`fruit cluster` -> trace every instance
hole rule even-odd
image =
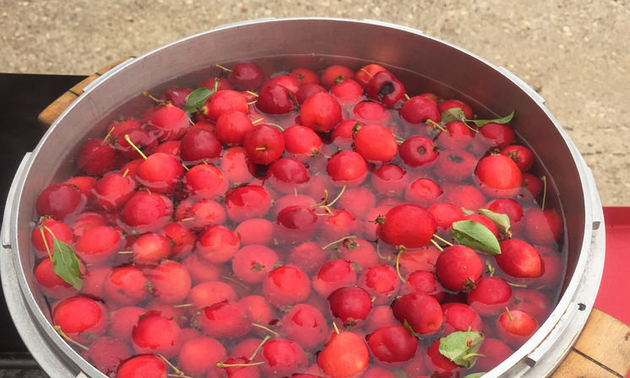
[[[243,62],[227,67],[217,66],[218,75],[200,83],[198,89],[172,88],[161,94],[143,114],[113,120],[103,137],[85,140],[76,157],[79,173],[63,182],[50,184],[38,197],[35,208],[41,218],[31,237],[38,262],[33,274],[43,294],[50,298],[53,327],[101,372],[113,377],[332,377],[476,377],[496,366],[531,336],[548,315],[557,296],[565,264],[558,249],[564,230],[559,213],[545,207],[547,178],[528,171],[535,162],[531,149],[517,142],[509,124],[514,114],[494,120],[479,120],[467,103],[425,92],[411,97],[392,71],[375,63],[354,69],[334,64],[318,72],[302,67],[267,77],[259,65]]]

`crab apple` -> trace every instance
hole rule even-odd
[[[225,150],[220,160],[220,167],[225,176],[231,184],[240,184],[248,182],[254,178],[253,174],[255,173],[256,168],[253,162],[250,161],[245,152],[244,148],[240,147],[232,147]]]
[[[253,127],[252,121],[247,114],[239,111],[230,111],[221,115],[216,122],[216,136],[221,143],[228,145],[242,145],[245,134]]]
[[[137,168],[136,176],[139,183],[151,191],[157,193],[167,193],[172,192],[179,183],[184,174],[184,169],[179,161],[171,155],[164,153],[157,152],[147,157]]]
[[[407,322],[414,331],[419,334],[432,334],[436,332],[441,328],[443,321],[443,311],[438,301],[433,297],[428,294],[421,292],[414,292],[402,296],[396,299],[393,304],[393,311],[394,315],[399,322],[403,323]]]
[[[165,105],[158,105],[151,110],[149,117],[145,121],[146,126],[150,132],[157,136],[158,140],[162,142],[179,139],[186,131],[189,126],[189,119],[186,113],[182,109],[171,104],[167,104]]]
[[[496,330],[497,336],[512,348],[517,348],[530,338],[538,328],[538,323],[535,318],[523,311],[514,309],[512,310],[507,309],[496,319]]]
[[[297,160],[304,161],[321,154],[322,145],[323,143],[320,137],[310,128],[300,125],[295,125],[290,127],[283,132],[283,136],[285,141],[285,148],[287,153],[293,155]]]
[[[256,185],[246,185],[228,191],[226,195],[224,203],[227,211],[228,218],[234,222],[240,222],[253,217],[264,217],[272,206],[272,201],[271,197],[264,187]]]
[[[293,306],[282,318],[282,328],[287,338],[297,343],[307,350],[312,350],[325,342],[329,333],[326,319],[319,309],[313,306],[305,303],[301,303]]]
[[[249,333],[252,326],[252,315],[250,310],[239,302],[226,300],[214,304],[204,308],[197,316],[196,320],[200,328],[207,336],[219,338],[227,338],[231,339],[241,337]]]
[[[253,244],[244,246],[235,253],[232,259],[232,269],[235,275],[246,283],[256,283],[261,282],[274,267],[279,259],[277,253],[272,249],[263,245],[257,245]]]
[[[406,202],[413,203],[418,205],[427,207],[434,203],[443,193],[443,191],[435,181],[429,178],[419,178],[408,185],[405,190],[404,197]]]
[[[439,152],[433,141],[423,136],[413,136],[408,138],[400,145],[399,154],[405,164],[411,167],[429,167],[434,164],[439,155]]]
[[[437,105],[425,97],[423,96],[413,96],[403,104],[399,111],[401,119],[416,126],[429,120],[439,123],[441,120],[440,110],[439,112]]]
[[[425,358],[425,372],[427,372],[430,377],[439,378],[451,378],[464,376],[465,372],[464,368],[456,364],[448,358],[441,354],[439,350],[440,339],[436,339],[427,350]]]
[[[404,85],[389,71],[380,71],[375,74],[365,87],[365,91],[368,98],[377,102],[379,102],[389,108],[397,108],[404,99],[406,94]]]
[[[83,273],[83,283],[81,287],[80,294],[86,295],[95,298],[103,298],[104,295],[103,290],[103,283],[105,278],[109,273],[111,267],[105,266],[91,266],[85,269]]]
[[[513,199],[507,198],[501,198],[490,201],[486,206],[487,209],[493,212],[507,215],[509,219],[512,230],[513,229],[519,226],[516,225],[522,226],[522,223],[519,223],[522,218],[524,213],[522,208],[520,204]]]
[[[238,295],[231,285],[221,281],[206,281],[198,284],[192,287],[187,298],[187,302],[192,303],[194,309],[199,310],[223,301],[238,301]]]
[[[228,75],[227,79],[234,88],[247,91],[255,91],[259,89],[265,80],[265,73],[258,65],[248,62],[241,62],[234,65]]]
[[[119,172],[113,172],[105,175],[97,181],[93,189],[93,196],[95,205],[100,209],[107,212],[119,208],[134,195],[136,187],[135,182],[130,178]]]
[[[133,266],[123,266],[112,269],[103,282],[103,290],[107,299],[119,304],[128,306],[136,304],[145,299],[148,293],[148,281],[140,269]]]
[[[459,183],[469,181],[473,176],[474,171],[477,164],[477,159],[471,154],[465,151],[459,150],[445,150],[440,152],[440,154],[433,168],[433,172],[442,180],[455,183]]]
[[[332,144],[339,149],[346,150],[352,149],[354,140],[354,131],[364,124],[351,119],[348,120],[342,120],[332,131],[331,136]]]
[[[307,84],[318,84],[320,81],[319,76],[315,72],[310,69],[302,67],[298,67],[290,71],[288,75],[296,79],[300,84],[301,87]]]
[[[451,183],[443,185],[445,193],[441,199],[442,201],[451,203],[461,208],[471,211],[476,211],[481,208],[486,204],[487,200],[485,196],[476,186],[472,185],[450,184]]]
[[[373,267],[378,265],[380,258],[373,245],[373,244],[366,240],[355,238],[345,238],[338,248],[337,253],[341,259],[349,261],[357,266],[359,271]]]
[[[185,267],[180,263],[170,260],[164,260],[160,265],[148,269],[145,273],[151,284],[153,296],[157,298],[160,302],[167,304],[173,304],[181,302],[188,296],[192,283],[190,275]]]
[[[542,276],[542,262],[539,254],[533,246],[523,240],[517,239],[511,239],[500,242],[501,255],[495,255],[495,259],[502,271],[513,277],[520,278],[534,278]]]
[[[119,339],[129,339],[133,329],[138,322],[139,318],[147,313],[146,309],[136,306],[125,306],[113,311],[110,314],[109,329],[109,334]]]
[[[335,289],[327,298],[330,311],[333,317],[341,320],[345,327],[352,327],[362,325],[364,320],[368,317],[373,306],[370,295],[366,290],[360,287],[350,286]]]
[[[226,78],[220,77],[211,77],[204,80],[199,83],[198,87],[206,88],[212,90],[223,90],[232,89],[232,85],[230,83]]]
[[[521,171],[514,161],[510,158],[504,155],[498,154],[493,154],[480,159],[475,170],[475,177],[481,189],[487,196],[504,198],[513,197],[517,194],[522,186],[523,180]]]
[[[326,170],[331,179],[338,185],[345,185],[349,187],[354,187],[359,185],[364,181],[367,176],[368,170],[367,164],[362,156],[356,152],[352,151],[343,151],[329,158],[326,168]]]
[[[119,366],[125,361],[133,356],[134,354],[128,344],[122,340],[107,336],[101,336],[90,345],[89,350],[81,355],[102,373],[108,376],[115,374]]]
[[[363,100],[363,89],[361,85],[356,81],[352,79],[346,78],[335,80],[335,84],[331,87],[330,92],[339,102],[345,106],[354,104],[362,100]]]
[[[40,290],[48,297],[56,299],[62,299],[68,297],[77,293],[77,289],[65,281],[54,272],[52,259],[48,258],[45,258],[37,264],[34,273],[35,280]]]
[[[39,216],[50,216],[59,221],[68,221],[75,218],[82,212],[86,204],[86,199],[77,188],[69,184],[53,184],[45,188],[39,195],[36,201],[36,210]]]
[[[169,370],[167,364],[160,358],[154,355],[146,354],[148,355],[141,355],[135,356],[123,362],[116,373],[116,377],[121,378],[136,378],[140,377],[163,378],[167,378]]]
[[[511,309],[524,311],[533,317],[540,323],[544,322],[552,311],[552,304],[550,298],[543,292],[537,289],[518,288],[513,291],[513,304]]]
[[[328,377],[335,378],[349,378],[358,376],[367,369],[369,362],[369,350],[364,340],[356,334],[351,332],[342,332],[338,333],[334,333],[325,345],[324,349],[317,355],[317,364]]]
[[[68,179],[63,182],[64,184],[68,184],[73,186],[81,192],[86,198],[89,204],[93,199],[93,195],[92,191],[96,185],[97,179],[91,176],[75,176]]]
[[[200,257],[211,263],[223,263],[229,261],[240,247],[240,240],[234,231],[222,225],[214,225],[204,229],[198,236],[196,243],[196,249]]]
[[[276,238],[281,242],[301,242],[312,238],[319,227],[319,218],[315,212],[310,208],[305,206],[296,205],[294,206],[289,206],[280,211],[276,219],[275,232]]]
[[[115,144],[117,151],[124,157],[128,159],[134,159],[141,157],[139,153],[136,149],[137,148],[146,155],[154,153],[158,145],[158,140],[155,135],[139,127],[130,129],[123,133],[116,139]],[[125,139],[130,138],[131,143]]]
[[[256,104],[257,108],[261,111],[268,114],[286,114],[296,109],[298,102],[295,93],[286,87],[277,83],[271,82],[265,84],[260,91]]]
[[[200,128],[192,128],[185,133],[180,142],[180,157],[185,164],[192,165],[206,161],[210,161],[220,156],[222,151],[221,142],[213,132]]]
[[[186,104],[186,100],[189,94],[192,93],[192,89],[186,88],[176,87],[178,88],[170,88],[164,91],[160,96],[160,100],[169,102],[175,106],[180,108],[184,108]]]
[[[169,141],[159,144],[155,152],[159,152],[168,154],[173,156],[177,158],[179,158],[180,154],[180,144],[181,146],[180,140],[172,140],[174,141]],[[132,164],[130,171],[134,171],[133,166]],[[123,169],[121,169],[121,171],[126,171]],[[142,161],[142,159],[139,160]],[[131,163],[134,161],[130,162]]]
[[[224,274],[224,266],[210,263],[196,254],[189,254],[182,262],[183,266],[188,270],[193,284],[198,284],[202,282],[217,281]]]
[[[513,299],[512,294],[512,290],[509,284],[501,278],[490,276],[485,276],[476,281],[476,287],[469,292],[466,299],[468,304],[482,316],[491,316],[507,307],[511,305]]]
[[[537,245],[533,247],[538,251],[541,258],[542,266],[542,275],[535,279],[537,284],[542,285],[547,285],[548,287],[552,287],[558,284],[563,276],[564,272],[564,264],[560,253],[557,252],[547,246]]]
[[[370,314],[363,324],[363,328],[367,334],[371,333],[382,326],[390,324],[395,324],[397,321],[393,314],[392,309],[390,305],[375,305],[370,312]]]
[[[563,225],[562,220],[558,213],[553,209],[546,209],[542,210],[533,208],[527,210],[524,214],[525,227],[524,228],[527,239],[533,244],[552,245],[556,243],[561,237],[563,233]]]
[[[268,245],[272,243],[274,228],[273,222],[263,218],[252,218],[239,223],[236,227],[234,231],[239,238],[242,245],[258,244],[263,245]]]
[[[396,374],[393,371],[389,370],[376,366],[370,366],[362,376],[362,378],[396,378]]]
[[[196,235],[189,229],[177,222],[170,222],[161,229],[160,234],[168,238],[172,254],[177,257],[184,257],[190,254],[193,250],[196,238]]]
[[[167,258],[171,255],[172,251],[171,239],[166,236],[156,233],[145,233],[133,242],[133,250],[134,262],[141,265],[152,264],[157,264],[162,260]]]
[[[528,172],[523,172],[523,192],[528,195],[532,198],[537,198],[542,192],[544,188],[544,184],[540,178]]]
[[[266,299],[275,306],[280,307],[302,302],[307,299],[310,293],[311,283],[306,273],[298,267],[289,265],[285,265],[272,269],[262,281],[263,292]]]
[[[428,294],[434,297],[439,302],[443,301],[446,293],[444,287],[439,282],[432,271],[421,270],[417,270],[408,275],[405,283],[401,286],[400,290],[403,295],[417,291],[420,291]]]
[[[388,110],[383,105],[370,101],[362,101],[355,105],[350,112],[350,118],[356,122],[364,124],[378,124],[385,125],[389,124],[391,120],[391,116]]]
[[[453,332],[460,331],[481,331],[483,324],[481,317],[470,305],[464,303],[454,302],[442,304],[444,316],[444,334],[448,335]]]
[[[82,236],[76,240],[75,251],[78,257],[84,262],[90,264],[101,264],[112,258],[122,245],[123,241],[122,237],[114,228],[107,226],[97,226],[84,232]]]
[[[246,98],[239,92],[229,89],[219,90],[212,94],[198,113],[200,113],[203,117],[215,122],[216,122],[221,115],[229,111],[239,111],[243,113],[247,113],[249,108]]]
[[[513,354],[513,350],[509,346],[499,339],[490,337],[485,337],[477,353],[479,354],[476,361],[475,368],[481,371],[489,371]]]
[[[341,77],[353,79],[354,77],[354,72],[346,66],[340,65],[331,65],[324,69],[321,75],[321,83],[328,88],[332,87],[337,79]]]
[[[154,313],[150,313],[145,316],[139,318],[137,325],[133,328],[131,338],[132,345],[137,354],[154,353],[159,353],[168,358],[175,357],[181,346],[181,330],[176,321]]]
[[[429,246],[417,249],[407,249],[400,257],[400,270],[403,275],[408,275],[418,270],[433,272],[437,258],[441,252],[434,246],[429,244]]]
[[[323,236],[329,240],[336,240],[345,236],[350,235],[361,236],[360,226],[354,216],[344,209],[331,209],[331,213],[320,222],[321,229]]]
[[[167,223],[173,212],[172,202],[165,196],[155,193],[151,193],[143,191],[138,191],[135,195],[126,202],[121,211],[120,219],[127,228],[134,232],[141,233],[158,231]]]
[[[208,374],[205,378],[260,378],[260,369],[257,363],[253,363],[249,358],[237,356],[238,357],[230,357],[222,361],[218,362],[216,366],[211,368]]]
[[[376,206],[376,198],[373,192],[369,189],[360,185],[359,187],[349,188],[345,190],[345,194],[339,198],[338,203],[339,208],[343,208],[352,214],[357,219],[363,220],[368,212]]]
[[[366,65],[362,67],[357,71],[356,71],[354,75],[354,79],[361,84],[361,86],[365,88],[367,85],[377,73],[383,71],[388,71],[384,67],[378,64],[372,63]]]
[[[271,218],[277,218],[278,214],[283,210],[291,206],[301,206],[312,209],[316,208],[317,203],[314,198],[308,195],[303,194],[299,194],[292,193],[283,196],[277,199],[275,199],[274,204],[270,211]]]
[[[515,133],[513,129],[509,125],[505,124],[493,123],[488,123],[480,128],[480,135],[484,143],[490,147],[499,149],[504,148],[514,143]]]
[[[299,104],[303,104],[306,99],[313,95],[317,93],[327,93],[327,89],[319,84],[315,83],[307,83],[301,85],[298,89],[296,93],[296,98]]]
[[[319,92],[321,93],[316,93],[307,98],[302,105],[300,113],[300,118],[303,125],[312,129],[317,132],[327,132],[332,130],[342,119],[342,110],[338,100],[328,93]]]
[[[227,351],[220,341],[211,337],[200,336],[191,339],[182,343],[181,348],[178,354],[178,364],[180,369],[188,375],[196,377],[205,375],[211,368],[216,368],[218,362],[223,361],[227,358]]]
[[[259,367],[266,377],[273,378],[277,378],[289,376],[295,372],[302,371],[308,365],[307,357],[303,349],[298,343],[282,338],[275,338],[267,342],[263,345],[259,355],[254,359],[265,363]]]
[[[502,148],[500,153],[509,157],[514,160],[522,172],[526,172],[533,165],[534,157],[533,152],[528,148],[524,146],[520,145],[512,145]]]
[[[398,153],[398,145],[395,138],[390,130],[378,124],[368,124],[357,127],[354,136],[354,145],[355,151],[359,153],[367,162],[387,163]]]
[[[117,138],[122,135],[126,132],[133,129],[141,128],[142,124],[139,120],[133,117],[129,117],[125,118],[117,119],[110,123],[107,129],[110,136],[114,138]]]
[[[257,125],[247,132],[243,140],[243,145],[247,157],[253,162],[257,164],[267,165],[279,159],[284,151],[285,143],[281,132],[274,126],[264,124],[262,125]]]
[[[441,284],[447,289],[455,292],[464,291],[469,292],[474,286],[476,281],[480,278],[483,268],[483,263],[475,251],[468,247],[461,245],[454,245],[448,247],[441,253],[436,262],[436,275]]]
[[[378,193],[389,197],[398,196],[402,193],[407,186],[409,179],[408,175],[402,168],[395,164],[388,163],[381,166],[373,171],[371,178],[371,183]]]
[[[472,108],[468,104],[456,99],[448,99],[437,102],[437,106],[441,114],[448,110],[457,108],[461,109],[467,119],[473,119],[474,116]]]
[[[379,223],[377,227],[377,234],[383,241],[395,247],[404,246],[407,248],[416,248],[425,246],[429,244],[437,227],[437,223],[433,215],[426,209],[418,205],[410,204],[402,204],[392,208],[387,212],[383,218],[379,219]]]
[[[280,158],[269,165],[267,172],[267,181],[277,190],[284,193],[302,192],[310,177],[309,172],[305,165],[298,160],[293,158]]]
[[[100,176],[110,171],[114,168],[117,158],[117,154],[115,149],[111,144],[104,140],[99,138],[93,138],[95,139],[90,139],[83,143],[77,154],[77,166],[84,172],[89,175]]]
[[[225,223],[227,219],[227,215],[226,211],[222,205],[216,201],[207,199],[197,201],[189,197],[179,203],[175,213],[175,219],[190,229],[197,232],[207,227],[215,225],[220,225]]]
[[[31,236],[31,240],[36,250],[38,257],[47,257],[48,253],[53,254],[54,248],[53,244],[55,239],[71,245],[73,241],[73,232],[71,228],[63,222],[53,219],[45,219],[36,227]]]
[[[418,341],[404,326],[396,324],[388,324],[377,329],[367,337],[367,344],[372,354],[378,362],[384,363],[391,367],[400,365],[401,364],[392,365],[390,364],[404,362],[410,360],[415,354],[418,347]]]
[[[101,302],[86,296],[80,295],[76,295],[65,299],[55,304],[52,310],[52,322],[55,327],[59,327],[69,338],[80,343],[85,343],[97,337],[106,330],[108,323],[108,318],[107,311]]]
[[[366,290],[372,298],[373,303],[377,305],[388,303],[396,296],[400,287],[400,281],[394,268],[388,265],[377,265],[368,268],[359,276],[358,285]]]
[[[291,249],[291,250],[287,257],[287,262],[290,264],[298,267],[306,273],[310,275],[316,272],[321,265],[327,260],[328,254],[316,243],[312,241],[308,241],[300,244]]]
[[[355,285],[357,281],[357,274],[350,263],[347,260],[335,259],[325,262],[319,269],[312,280],[312,284],[313,288],[321,297],[326,298],[335,290],[342,287]]]

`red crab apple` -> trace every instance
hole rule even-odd
[[[349,378],[357,376],[368,368],[369,360],[369,350],[364,340],[356,334],[351,332],[342,332],[338,333],[334,333],[326,344],[324,348],[317,356],[317,363],[324,373],[333,378]]]
[[[395,247],[402,246],[409,248],[417,248],[425,246],[429,244],[437,227],[437,223],[433,215],[426,209],[418,205],[410,204],[402,204],[394,207],[387,212],[384,217],[378,219],[377,234],[383,241]]]

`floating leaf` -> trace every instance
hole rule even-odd
[[[81,289],[83,282],[81,275],[79,260],[71,246],[55,238],[54,237],[53,250],[53,269],[56,274],[66,282],[78,290]]]
[[[503,235],[506,235],[510,233],[510,229],[511,225],[508,215],[500,213],[497,213],[487,209],[479,209],[478,212],[482,215],[490,219],[494,223],[497,228],[498,232]]]
[[[185,111],[189,113],[195,113],[198,109],[202,107],[208,99],[216,90],[212,90],[204,87],[201,87],[191,92],[186,98]]]
[[[486,227],[480,223],[468,220],[454,222],[450,231],[450,234],[457,243],[471,248],[483,252],[493,255],[497,255],[501,254],[499,242],[492,232]]]
[[[477,353],[483,340],[483,336],[480,332],[472,331],[457,331],[451,333],[447,336],[440,339],[439,346],[439,351],[442,355],[458,365],[464,367],[469,368],[473,367],[479,354]]]
[[[466,117],[464,111],[460,108],[450,108],[441,113],[441,119],[444,124],[451,122],[457,121],[462,122],[466,120]]]
[[[466,120],[467,122],[471,122],[476,125],[476,126],[481,127],[489,123],[493,123],[504,124],[509,123],[515,115],[515,111],[512,111],[509,115],[497,119],[487,120]]]
[[[481,377],[487,373],[485,372],[477,372],[479,373],[474,373],[467,375],[464,377],[462,378],[477,378]]]

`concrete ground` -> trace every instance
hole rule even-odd
[[[82,0],[0,0],[0,72],[18,72],[63,74],[89,74],[124,56],[139,55],[169,42],[234,21],[271,17],[320,16],[379,20],[417,28],[428,34],[464,48],[498,65],[505,66],[538,91],[546,100],[547,106],[567,131],[593,171],[604,206],[630,205],[630,163],[627,158],[630,147],[629,103],[630,89],[630,42],[630,2],[626,0],[538,0],[522,1],[484,0],[469,1],[445,0],[321,0],[273,1],[251,0],[240,1],[146,0],[125,0],[114,2]]]

